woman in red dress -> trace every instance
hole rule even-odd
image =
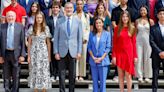
[[[136,42],[135,29],[133,25],[132,26],[130,16],[128,12],[129,11],[125,11],[121,13],[120,19],[118,27],[117,27],[114,29],[113,44],[112,62],[117,65],[119,77],[119,80],[120,92],[124,92],[124,76],[126,76],[127,84],[127,86],[128,92],[133,92],[131,91],[132,85],[132,75],[135,75],[134,64],[137,60],[136,46]]]

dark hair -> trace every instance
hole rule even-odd
[[[60,9],[61,7],[61,3],[56,1],[54,1],[52,5],[52,7],[55,6],[59,6]]]
[[[150,26],[150,16],[148,7],[146,5],[142,5],[139,10],[141,10],[141,8],[145,8],[147,11],[147,18]],[[140,12],[139,18],[141,18],[142,17]]]
[[[150,18],[149,10],[147,6],[146,5],[142,5],[139,9],[139,12],[141,9],[142,8],[146,8],[147,12],[147,18]],[[141,14],[141,12],[139,15],[139,18],[142,17]]]
[[[94,20],[93,29],[93,33],[96,34],[97,34],[96,21],[100,19],[102,21],[103,25],[104,23],[103,19],[99,17],[95,17]]]
[[[76,4],[78,1],[82,1],[84,5],[84,0],[76,0]]]
[[[157,13],[161,13],[159,12],[164,11],[164,7],[160,8],[159,8],[157,12]]]
[[[104,4],[105,3],[100,3],[102,2],[98,3],[98,4],[94,13],[94,17],[97,17],[98,15],[98,8],[102,5],[104,8],[104,14],[106,9],[106,8]]]
[[[31,9],[34,3],[35,4],[37,5],[37,12],[36,13],[40,11],[40,7],[38,2],[33,2],[30,7],[30,12],[29,10],[28,16],[31,17],[32,15],[32,11]]]

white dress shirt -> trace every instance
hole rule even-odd
[[[53,16],[54,26],[55,27],[56,27],[56,23],[58,16],[57,14],[57,16]]]
[[[46,6],[47,8],[49,4],[49,2],[50,0],[44,0],[44,2]]]
[[[159,24],[161,31],[163,38],[164,36],[164,25],[163,25],[159,23]]]

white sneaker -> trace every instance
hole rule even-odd
[[[145,82],[150,83],[152,81],[148,78],[145,78]]]
[[[143,83],[143,81],[144,83],[143,78],[139,78],[138,81],[138,82]]]
[[[56,76],[56,80],[58,81],[59,80],[59,76]]]
[[[53,80],[54,82],[54,76],[53,76],[50,78],[52,82]]]
[[[118,76],[116,76],[113,78],[113,82],[114,81],[118,82]]]

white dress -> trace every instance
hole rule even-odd
[[[29,81],[28,86],[31,88],[43,89],[43,88],[47,89],[52,87],[52,84],[50,78],[50,68],[48,56],[48,49],[46,43],[46,38],[50,38],[51,36],[50,31],[49,33],[49,29],[47,26],[45,32],[43,32],[39,35],[38,36],[32,35],[33,31],[32,27],[31,27],[28,32],[27,35],[32,37],[32,43],[30,51],[31,59],[31,67],[32,65],[29,75]]]

